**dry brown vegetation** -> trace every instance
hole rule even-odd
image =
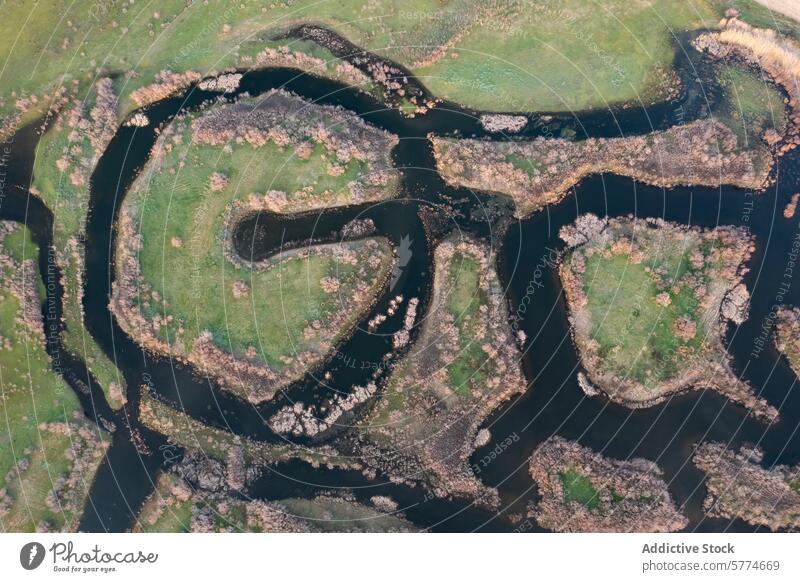
[[[777,312],[775,336],[775,343],[778,350],[785,355],[795,374],[800,375],[800,309],[781,306]]]
[[[507,141],[461,140],[431,137],[438,170],[448,183],[454,186],[493,192],[509,196],[515,201],[517,215],[523,216],[560,201],[581,179],[590,174],[608,172],[631,177],[656,186],[698,185],[715,186],[726,184],[750,188],[761,188],[767,179],[771,165],[769,158],[763,159],[754,151],[740,149],[735,133],[720,121],[703,120],[642,136],[611,138],[593,138],[580,141],[539,137],[530,141]]]
[[[798,82],[800,75],[800,47],[793,41],[776,33],[772,30],[755,28],[740,20],[735,16],[721,20],[719,31],[701,34],[694,42],[695,46],[717,58],[729,58],[733,56],[741,58],[758,70],[766,73],[774,82],[782,87],[788,95],[787,105],[790,111],[788,127],[784,136],[776,136],[772,139],[777,145],[777,153],[781,154],[794,149],[800,144],[800,86]]]
[[[688,525],[688,520],[677,509],[669,493],[660,469],[653,462],[640,458],[621,460],[609,459],[575,443],[554,435],[536,448],[530,460],[530,473],[537,485],[540,501],[530,507],[530,513],[542,527],[560,532],[668,532],[680,530]]]
[[[800,466],[792,467],[781,465],[765,468],[761,466],[763,455],[758,448],[744,447],[737,452],[728,449],[724,443],[704,443],[698,447],[693,458],[694,464],[706,473],[705,483],[708,494],[704,502],[704,507],[709,516],[730,519],[739,518],[751,524],[768,527],[772,530],[800,528]]]

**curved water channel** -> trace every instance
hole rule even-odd
[[[391,334],[401,326],[403,316],[390,318],[375,331],[367,334],[365,322],[385,309],[391,296],[420,297],[424,315],[432,271],[432,247],[438,238],[455,228],[487,240],[497,252],[499,273],[507,292],[509,309],[528,336],[522,360],[530,388],[494,414],[487,423],[493,440],[473,455],[485,482],[498,488],[503,504],[497,515],[460,500],[439,500],[416,488],[391,484],[382,476],[370,481],[358,471],[317,468],[296,460],[271,467],[245,493],[260,500],[312,495],[321,489],[344,488],[365,499],[380,493],[393,497],[417,526],[444,531],[506,531],[514,528],[507,515],[521,512],[536,495],[526,464],[534,447],[552,434],[560,434],[614,458],[643,456],[662,467],[672,495],[690,518],[690,531],[753,530],[747,523],[704,518],[702,474],[689,462],[693,445],[704,440],[721,440],[735,446],[748,440],[764,447],[766,464],[800,462],[800,402],[794,374],[770,344],[758,355],[751,354],[780,290],[787,304],[800,304],[800,282],[794,284],[786,266],[800,222],[781,217],[782,207],[800,186],[797,155],[779,159],[776,186],[757,194],[734,188],[652,188],[621,177],[606,175],[585,179],[565,201],[521,221],[514,219],[508,200],[447,186],[436,172],[427,134],[509,139],[484,133],[474,112],[446,102],[421,117],[408,119],[355,89],[283,68],[247,72],[237,93],[259,94],[281,86],[315,103],[338,104],[400,137],[392,158],[402,173],[402,196],[392,201],[287,217],[262,213],[242,222],[232,234],[238,254],[257,261],[286,247],[339,238],[343,227],[354,219],[372,218],[378,232],[398,244],[404,239],[411,241],[411,257],[391,291],[387,291],[326,366],[293,385],[274,402],[254,407],[222,391],[187,367],[146,353],[121,330],[107,307],[114,274],[115,217],[127,190],[152,149],[158,125],[219,95],[195,89],[144,109],[152,123],[146,128],[120,127],[93,174],[86,246],[85,312],[87,329],[126,377],[130,402],[120,413],[111,410],[84,364],[61,347],[57,339],[60,323],[48,331],[48,350],[89,416],[105,426],[116,426],[108,455],[95,478],[81,530],[118,531],[129,529],[158,472],[175,458],[160,454],[167,440],[138,423],[139,387],[145,385],[160,398],[204,422],[261,441],[280,442],[263,421],[280,406],[298,399],[311,404],[370,380],[373,369],[360,363],[380,361],[391,349]],[[561,247],[558,229],[586,211],[615,217],[629,214],[709,227],[724,224],[747,226],[756,237],[757,247],[746,282],[752,294],[751,317],[727,337],[736,372],[781,411],[781,421],[769,428],[713,392],[689,392],[649,409],[632,411],[601,398],[587,398],[577,385],[578,358],[569,336],[563,293],[551,260]],[[719,100],[720,89],[697,73],[700,64],[680,52],[675,65],[685,83],[677,99],[649,107],[573,115],[534,115],[519,138],[574,132],[577,138],[640,134],[702,116]],[[40,264],[49,291],[44,309],[62,309],[58,273],[52,262],[52,215],[38,199],[27,195],[39,127],[31,124],[15,136],[0,217],[28,223],[42,250]],[[488,463],[486,453],[511,435],[514,443]],[[536,530],[537,525],[524,522],[519,529]],[[332,379],[319,381],[329,371]]]

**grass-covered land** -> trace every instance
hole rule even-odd
[[[705,326],[705,315],[701,312],[699,299],[692,288],[680,285],[677,293],[669,289],[661,306],[658,302],[661,289],[672,285],[659,286],[650,273],[662,271],[673,280],[679,281],[690,269],[686,250],[680,241],[674,241],[663,253],[643,260],[638,264],[631,264],[630,255],[622,254],[607,258],[595,253],[585,261],[587,308],[591,314],[593,325],[592,336],[600,345],[600,356],[609,368],[620,372],[650,388],[674,376],[690,357],[701,352],[708,331]],[[684,321],[687,328],[694,328],[694,334],[677,335],[675,330],[679,320]],[[708,276],[703,274],[700,285],[709,284]]]
[[[563,493],[563,500],[565,504],[577,503],[582,505],[589,509],[595,509],[599,507],[599,493],[592,483],[592,480],[571,468],[558,473],[562,485]]]
[[[762,135],[769,129],[780,135],[784,135],[787,124],[786,108],[783,94],[770,81],[760,77],[750,69],[739,66],[723,63],[718,66],[717,77],[723,89],[725,96],[716,115],[732,129],[736,132],[739,142],[744,148],[763,147]]]
[[[400,4],[383,0],[370,3],[303,0],[285,5],[250,2],[233,5],[222,0],[187,4],[182,0],[166,0],[155,6],[124,0],[116,2],[42,0],[36,3],[19,0],[5,2],[0,9],[0,53],[7,58],[0,76],[0,118],[10,118],[18,107],[40,109],[55,89],[99,68],[112,72],[135,72],[125,78],[121,91],[124,112],[133,107],[132,92],[153,83],[160,71],[208,73],[235,66],[248,67],[258,63],[254,56],[292,23],[311,22],[327,26],[356,44],[402,63],[420,76],[434,93],[479,109],[526,111],[583,109],[627,101],[650,101],[664,96],[674,51],[671,44],[674,34],[715,24],[730,3],[713,0],[694,0],[690,3],[653,0],[634,3],[616,0],[599,5],[572,0],[487,3],[476,0],[415,0]],[[749,1],[735,3],[749,19],[790,31],[797,29],[788,18],[773,19],[767,10]],[[327,55],[299,43],[297,49],[327,62]],[[327,66],[332,76],[343,75],[334,65]]]
[[[539,502],[529,506],[529,515],[535,518],[541,526],[555,531],[580,532],[666,532],[680,530],[689,522],[677,509],[669,494],[660,469],[653,462],[640,458],[625,460],[610,459],[576,443],[554,435],[535,448],[530,460],[529,471],[537,486]]]
[[[121,212],[116,284],[113,305],[122,326],[135,338],[156,351],[184,357],[244,397],[262,401],[324,359],[366,311],[385,284],[394,260],[391,246],[385,239],[375,238],[298,249],[281,253],[256,265],[245,264],[231,247],[230,237],[238,219],[258,210],[301,211],[393,196],[397,177],[387,164],[394,138],[335,108],[314,106],[280,91],[261,99],[228,105],[175,122],[161,137],[151,160],[128,194]]]
[[[132,531],[151,533],[222,532],[309,532],[307,525],[285,513],[283,509],[275,504],[248,500],[232,496],[221,490],[215,491],[199,488],[197,484],[189,482],[181,475],[195,470],[184,461],[173,470],[159,475],[154,492],[149,497],[140,511]]]
[[[121,82],[118,78],[116,84],[106,77],[89,86],[89,80],[82,81],[74,97],[64,97],[60,114],[55,118],[50,128],[41,138],[37,147],[33,183],[34,190],[54,214],[53,243],[64,286],[63,311],[65,330],[61,337],[64,347],[84,360],[105,393],[112,408],[120,408],[125,402],[124,379],[116,367],[84,327],[82,302],[84,267],[84,250],[82,242],[84,235],[89,203],[89,179],[97,162],[117,128],[117,111],[116,92]]]
[[[480,285],[481,267],[479,263],[473,256],[461,255],[449,264],[447,278],[452,282],[446,304],[446,309],[458,329],[459,339],[457,349],[458,354],[447,367],[450,384],[459,395],[469,397],[473,388],[481,386],[486,380],[490,371],[487,365],[487,357],[478,339],[482,336],[480,327],[482,323],[479,311],[483,306],[488,306],[489,301],[486,292],[482,290]]]
[[[571,249],[564,258],[560,272],[567,297],[574,337],[584,365],[592,381],[613,399],[632,407],[646,406],[659,402],[673,393],[693,387],[709,387],[717,390],[768,418],[774,418],[778,412],[764,402],[756,399],[748,387],[739,381],[730,369],[721,339],[726,321],[742,322],[747,316],[749,295],[741,280],[753,245],[744,231],[730,227],[703,230],[675,225],[659,220],[649,221],[627,218],[602,221],[592,215],[584,215],[572,226],[562,229],[561,235]]]
[[[430,65],[420,68],[418,72],[434,93],[482,110],[524,111],[539,110],[565,111],[607,107],[625,101],[647,104],[663,98],[670,91],[674,35],[714,23],[719,16],[710,2],[694,1],[689,3],[664,1],[587,3],[580,0],[562,0],[555,2],[522,2],[503,6],[493,14],[490,9],[484,9],[475,22],[459,27],[457,42]]]
[[[422,480],[444,494],[481,498],[483,503],[492,504],[492,492],[486,489],[471,471],[468,461],[481,423],[500,403],[525,390],[526,384],[520,368],[516,346],[508,328],[506,307],[491,255],[481,243],[453,236],[438,244],[434,257],[434,274],[432,303],[416,342],[405,359],[399,362],[371,416],[362,422],[359,430],[364,441],[365,461],[374,463],[392,475],[414,481]]]
[[[295,498],[275,502],[289,514],[306,522],[313,530],[323,532],[382,532],[405,532],[416,531],[415,527],[401,516],[386,514],[366,505],[341,498],[321,496],[313,499]]]
[[[133,531],[149,533],[189,533],[193,506],[192,498],[193,494],[192,488],[172,472],[161,472],[157,478],[154,491],[148,498],[139,513]]]
[[[40,307],[43,289],[36,262],[38,250],[26,229],[12,223],[0,222],[0,424],[0,529],[7,532],[32,531],[68,531],[76,528],[95,471],[104,453],[98,429],[83,418],[77,398],[53,369],[45,349]]]

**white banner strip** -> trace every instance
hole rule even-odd
[[[0,536],[0,570],[2,580],[94,579],[144,582],[150,580],[198,582],[255,579],[335,582],[456,580],[460,581],[583,579],[592,581],[661,580],[768,580],[800,580],[797,534],[527,534],[109,534],[4,534]]]

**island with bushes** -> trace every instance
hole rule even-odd
[[[759,150],[743,148],[735,132],[719,120],[703,120],[640,136],[605,138],[593,138],[577,141],[561,138],[538,137],[528,141],[503,141],[431,137],[438,170],[446,181],[454,186],[498,193],[512,197],[518,215],[522,217],[562,200],[581,179],[591,174],[607,172],[631,177],[643,182],[659,186],[696,185],[716,186],[725,184],[754,189],[762,188],[766,184],[772,165],[772,156]]]
[[[737,451],[730,449],[725,443],[707,442],[698,446],[693,457],[694,464],[705,473],[705,483],[707,494],[703,506],[710,517],[729,519],[739,518],[751,524],[766,527],[772,530],[796,530],[800,528],[800,466],[774,465],[763,467],[763,452],[756,446],[743,446]]]
[[[567,246],[559,271],[567,301],[572,332],[586,375],[580,384],[588,394],[605,393],[611,400],[632,408],[652,406],[689,389],[712,389],[744,406],[766,421],[777,420],[778,410],[754,394],[752,389],[733,372],[723,339],[726,323],[740,324],[746,319],[749,308],[749,294],[742,280],[748,270],[746,264],[754,248],[752,239],[743,228],[721,226],[711,229],[681,226],[658,219],[619,218],[601,219],[591,213],[579,217],[574,224],[562,228],[560,235]]]
[[[681,530],[688,525],[688,520],[677,508],[668,490],[661,471],[655,463],[641,458],[622,460],[610,459],[576,443],[554,435],[538,446],[531,457],[529,471],[536,484],[540,500],[529,507],[529,513],[542,527],[559,532],[668,532]]]

